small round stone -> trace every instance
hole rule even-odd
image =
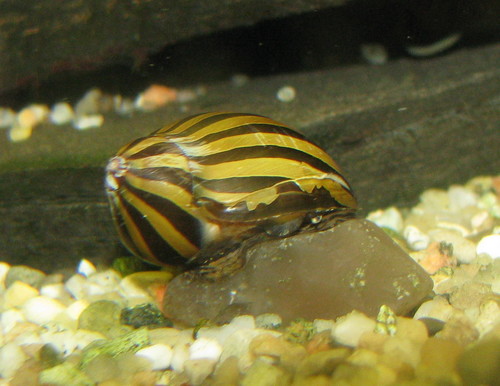
[[[144,348],[140,350],[135,353],[136,356],[143,357],[151,361],[153,370],[164,370],[170,367],[171,362],[173,354],[173,351],[171,347],[163,344],[156,344]]]
[[[204,338],[199,338],[190,346],[189,351],[190,355],[190,359],[194,360],[197,359],[212,359],[217,361],[221,355],[222,349],[221,345],[214,339]]]
[[[281,88],[277,92],[276,96],[279,101],[287,103],[291,102],[295,99],[296,95],[296,91],[294,87],[290,86],[285,86]]]
[[[500,258],[500,234],[492,234],[494,235],[489,235],[482,238],[479,242],[476,248],[476,253],[479,255],[484,253],[490,256],[494,259]]]
[[[55,104],[52,108],[49,117],[50,121],[56,125],[62,125],[70,123],[74,118],[74,113],[73,109],[69,103],[65,102],[61,102]]]
[[[51,321],[59,314],[65,311],[66,307],[60,302],[55,299],[50,298],[45,296],[38,296],[31,299],[24,303],[23,307],[23,311],[28,321],[41,325],[45,324]]]

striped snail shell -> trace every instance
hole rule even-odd
[[[161,265],[176,265],[224,270],[225,266],[242,265],[236,250],[245,242],[263,235],[282,237],[299,230],[320,228],[332,219],[343,219],[355,213],[356,201],[348,183],[341,174],[337,165],[327,153],[293,129],[263,116],[237,113],[205,113],[186,118],[164,127],[123,147],[108,163],[106,169],[105,185],[113,216],[122,241],[132,253],[154,264]]]

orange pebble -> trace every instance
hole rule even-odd
[[[176,89],[160,85],[152,85],[142,93],[138,98],[136,102],[137,106],[144,110],[153,110],[157,108],[167,104],[177,99],[177,91]]]

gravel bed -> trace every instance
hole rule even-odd
[[[137,273],[123,277],[113,269],[98,269],[84,258],[71,277],[43,272],[24,266],[13,266],[0,261],[0,385],[317,385],[493,385],[499,378],[500,345],[500,177],[476,177],[463,186],[455,185],[446,190],[431,189],[422,193],[420,203],[409,209],[388,208],[369,213],[368,219],[378,224],[430,274],[434,284],[434,293],[410,316],[397,316],[388,307],[382,307],[377,318],[370,318],[355,310],[335,320],[297,320],[287,325],[283,324],[279,315],[239,316],[227,324],[218,326],[203,320],[194,328],[177,325],[163,316],[156,307],[162,290],[172,275],[166,272]]]

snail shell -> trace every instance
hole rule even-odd
[[[263,235],[283,237],[298,230],[324,227],[333,218],[343,218],[355,213],[356,202],[349,185],[340,172],[337,165],[327,153],[293,129],[263,116],[237,113],[205,113],[186,118],[164,127],[123,147],[108,163],[106,170],[105,185],[113,216],[122,241],[132,253],[154,264],[220,268],[234,264],[238,259],[236,251],[245,242]]]

